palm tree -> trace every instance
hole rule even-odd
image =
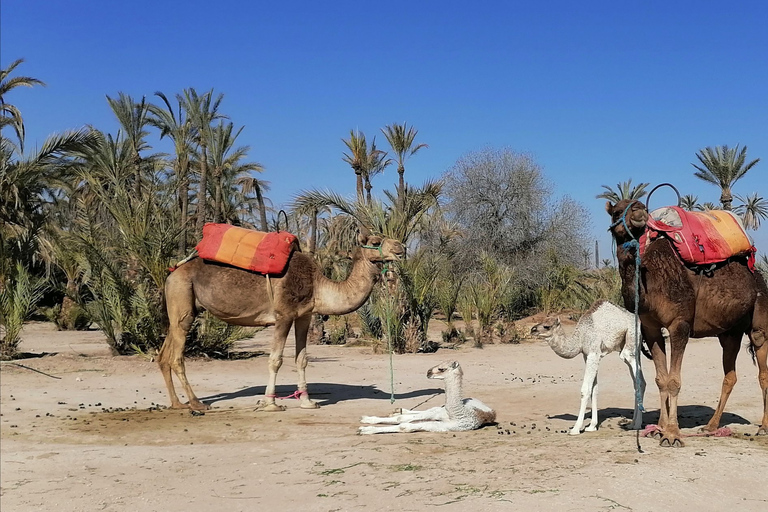
[[[253,177],[250,173],[246,175],[238,177],[234,181],[241,189],[242,194],[245,196],[246,201],[252,193],[255,197],[257,208],[259,213],[260,227],[261,231],[268,232],[268,226],[266,212],[266,199],[263,193],[270,190],[270,182]]]
[[[747,163],[746,158],[747,147],[745,145],[739,152],[739,146],[732,148],[725,146],[707,147],[699,151],[696,155],[701,165],[692,164],[697,170],[694,174],[697,178],[720,187],[721,191],[720,201],[724,210],[731,210],[732,198],[731,187],[759,162],[759,158]]]
[[[366,164],[369,162],[368,148],[365,135],[357,130],[351,130],[349,139],[341,139],[349,150],[350,154],[344,153],[343,160],[351,166],[356,176],[356,183],[357,199],[361,204],[364,202],[363,187],[363,175]]]
[[[9,65],[7,68],[0,70],[0,131],[6,126],[11,126],[15,132],[19,145],[19,153],[23,153],[24,149],[25,130],[22,115],[16,106],[5,102],[5,95],[14,88],[22,86],[31,87],[38,85],[45,86],[44,82],[35,78],[22,76],[9,78],[10,74],[25,60],[19,59]]]
[[[398,196],[402,197],[404,188],[404,176],[405,168],[404,166],[406,159],[413,155],[421,149],[429,146],[423,143],[414,146],[414,142],[418,131],[411,127],[407,127],[407,123],[400,124],[394,123],[387,126],[382,130],[394,153],[397,161],[398,167],[397,171],[399,176],[398,191]]]
[[[697,209],[698,203],[698,197],[692,194],[688,194],[683,196],[680,200],[680,207],[688,211],[692,211]]]
[[[641,183],[633,187],[632,184],[632,178],[627,181],[618,183],[615,191],[612,187],[605,185],[600,185],[605,189],[602,193],[597,195],[596,198],[601,199],[605,199],[614,203],[624,199],[637,200],[647,195],[646,187],[650,185],[650,183]]]
[[[179,240],[179,255],[186,255],[186,226],[189,208],[190,162],[194,137],[194,128],[184,110],[181,98],[177,96],[177,109],[175,113],[168,99],[161,91],[154,94],[162,99],[165,107],[149,104],[150,115],[148,123],[160,130],[160,138],[167,136],[174,142],[175,158],[173,162],[173,168],[176,180],[179,209],[179,226],[181,233]]]
[[[711,202],[703,202],[705,203],[697,204],[696,207],[699,211],[704,211],[715,210],[719,209],[717,205],[715,203]]]
[[[368,158],[363,168],[364,185],[366,192],[366,200],[369,205],[371,202],[371,188],[372,190],[371,178],[379,174],[383,173],[384,169],[392,163],[392,159],[388,158],[386,152],[376,149],[375,138],[372,142],[370,150],[368,153]]]
[[[735,196],[743,203],[734,209],[735,213],[741,216],[746,229],[757,230],[760,226],[762,220],[768,218],[768,201],[754,193],[744,198],[738,195]]]
[[[143,162],[141,152],[151,149],[145,139],[150,134],[145,128],[150,124],[149,113],[149,106],[143,96],[140,102],[135,102],[131,96],[119,91],[117,100],[107,96],[107,100],[113,112],[120,123],[124,137],[131,149],[132,165],[134,169],[133,187],[136,198],[141,197],[142,167]]]
[[[222,218],[223,186],[222,181],[225,173],[232,177],[252,171],[262,172],[264,167],[260,164],[254,162],[248,163],[241,162],[251,148],[247,146],[235,147],[235,142],[244,127],[242,127],[233,134],[234,125],[230,122],[226,123],[221,122],[218,126],[211,129],[210,140],[210,150],[208,154],[209,164],[214,181],[214,222],[220,222]]]
[[[219,94],[214,100],[213,95],[213,89],[199,96],[194,88],[185,89],[178,98],[182,104],[194,129],[195,142],[200,149],[201,154],[199,159],[200,171],[200,179],[198,184],[196,222],[196,235],[200,236],[206,217],[208,165],[207,149],[210,145],[211,123],[217,119],[228,118],[217,111],[223,98],[223,94]]]

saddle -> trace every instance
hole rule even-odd
[[[206,223],[203,228],[203,238],[196,247],[199,257],[264,274],[279,274],[283,273],[290,257],[294,250],[298,250],[298,244],[296,236],[285,231],[271,232],[262,232],[238,227],[226,224]]]
[[[705,266],[720,263],[734,257],[746,257],[749,269],[754,273],[755,254],[756,250],[751,239],[745,230],[739,217],[727,210],[712,210],[700,212],[691,212],[676,206],[668,206],[657,209],[650,213],[645,232],[640,238],[639,242],[641,258],[648,245],[659,237],[664,237],[670,240],[683,264],[694,266]]]

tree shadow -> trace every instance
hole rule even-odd
[[[678,420],[680,428],[696,428],[706,425],[711,418],[715,411],[712,407],[697,405],[678,406]],[[623,408],[605,408],[598,410],[598,426],[607,420],[614,418],[624,418],[631,419],[633,415],[633,409]],[[741,416],[732,413],[724,412],[721,421],[721,425],[736,424],[750,425],[752,423]],[[643,425],[658,424],[660,413],[658,409],[651,411],[647,411],[643,413]],[[568,413],[556,415],[550,415],[548,418],[575,421],[578,416]],[[588,408],[585,418],[588,423],[591,414]]]
[[[308,387],[311,399],[318,401],[321,406],[333,405],[343,401],[364,399],[389,400],[391,396],[389,392],[379,389],[372,385],[366,386],[352,385],[333,383],[309,383]],[[233,392],[215,394],[199,399],[209,405],[219,402],[225,402],[233,399],[260,396],[265,395],[266,385],[262,386],[253,386]],[[435,395],[444,393],[443,388],[428,388],[402,393],[395,393],[396,400]],[[292,394],[296,389],[295,385],[277,385],[276,390],[277,397],[286,397]]]

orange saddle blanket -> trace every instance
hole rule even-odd
[[[749,269],[754,271],[755,249],[739,218],[730,211],[720,210],[713,210],[698,212],[691,212],[675,206],[661,207],[651,212],[645,233],[640,239],[640,251],[641,257],[647,245],[662,235],[670,240],[684,263],[694,265],[706,265],[721,262],[735,256],[747,256]]]
[[[265,274],[279,274],[284,271],[290,256],[294,250],[298,248],[296,236],[287,232],[262,232],[233,226],[226,224],[206,223],[203,228],[203,238],[196,247],[199,257],[235,266],[241,268]]]

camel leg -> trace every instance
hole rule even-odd
[[[158,355],[158,363],[165,381],[171,401],[171,409],[188,408],[195,410],[208,410],[209,406],[200,402],[192,390],[186,377],[183,353],[187,334],[192,326],[196,313],[194,307],[194,296],[190,285],[184,286],[178,286],[171,281],[165,291],[170,324],[168,334]],[[175,373],[182,385],[188,398],[188,404],[182,404],[176,394],[172,381],[171,370]]]
[[[270,352],[269,361],[269,378],[265,393],[265,401],[258,409],[270,412],[284,411],[286,407],[277,405],[275,401],[276,396],[275,391],[277,374],[283,362],[283,354],[286,342],[287,336],[290,330],[293,320],[282,315],[278,315],[273,336]]]
[[[300,408],[307,409],[312,409],[319,408],[318,404],[310,399],[307,390],[307,385],[305,372],[308,364],[308,360],[306,350],[308,332],[312,316],[311,314],[304,317],[297,318],[294,324],[296,350],[295,361],[298,373],[298,390],[300,394]]]
[[[443,407],[436,407],[422,411],[413,411],[405,410],[400,414],[387,417],[363,416],[359,422],[369,424],[389,424],[394,425],[404,423],[409,423],[419,421],[449,421],[447,410]]]
[[[577,435],[581,433],[587,406],[595,390],[598,369],[600,358],[600,354],[589,354],[584,356],[586,365],[584,377],[581,389],[581,401],[579,413],[575,424],[569,432],[570,435]],[[594,423],[594,427],[596,427],[596,407],[593,401],[593,408],[592,412],[593,418],[592,422],[590,426]]]
[[[634,345],[634,334],[632,334],[633,338],[632,343],[625,344],[625,348],[620,352],[620,358],[627,364],[635,393],[635,404],[632,422],[629,428],[632,430],[638,430],[642,428],[642,415],[637,398],[638,384],[639,386],[639,396],[642,401],[645,393],[646,384],[642,370],[637,364],[636,356],[631,346]],[[635,371],[637,368],[637,374]]]
[[[722,361],[724,376],[722,385],[720,398],[716,410],[708,423],[701,430],[705,432],[714,432],[719,428],[722,415],[727,401],[737,381],[736,366],[736,361],[740,347],[740,343],[742,336],[742,332],[731,332],[720,334],[719,339],[723,352],[722,357]]]
[[[683,357],[690,333],[690,325],[684,321],[677,321],[669,327],[671,350],[669,372],[664,386],[667,397],[668,413],[668,422],[662,430],[661,446],[678,447],[684,446],[679,426],[677,412],[678,397],[682,386],[682,379],[681,374]]]
[[[658,428],[663,431],[668,422],[668,395],[666,391],[666,382],[668,378],[666,348],[665,340],[660,331],[657,332],[651,329],[647,330],[643,329],[644,336],[647,341],[654,365],[656,373],[655,381],[659,391],[660,404]]]
[[[762,394],[764,410],[762,421],[759,429],[756,435],[768,435],[768,290],[764,282],[761,278],[759,284],[760,292],[756,301],[753,315],[752,326],[749,336],[754,352],[754,358],[758,366],[758,379]]]
[[[367,426],[359,427],[358,434],[369,434],[411,432],[417,432],[421,431],[430,432],[445,432],[467,430],[461,428],[456,421],[427,421],[418,423],[403,423],[398,425],[384,426]]]

